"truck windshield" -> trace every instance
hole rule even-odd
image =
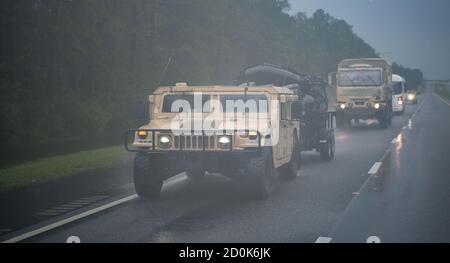
[[[398,95],[403,93],[403,83],[401,82],[393,82],[393,91],[394,95]]]
[[[343,71],[339,72],[338,78],[339,86],[380,86],[382,83],[382,75],[380,70],[350,70],[348,71]]]
[[[163,102],[162,112],[167,113],[177,113],[182,111],[201,112],[211,112],[211,96],[203,94],[204,95],[196,95],[199,98],[197,98],[192,94],[173,94],[169,95],[165,95]]]
[[[242,112],[240,113],[249,112],[253,112],[268,113],[268,100],[267,96],[263,95],[238,94],[236,95],[224,95],[220,96],[220,100],[221,106],[220,108],[222,112]]]

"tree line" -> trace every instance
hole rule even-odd
[[[114,144],[123,130],[137,125],[134,116],[135,104],[159,84],[171,85],[179,81],[195,84],[230,84],[243,68],[266,62],[288,67],[296,71],[325,76],[336,68],[341,59],[359,57],[378,57],[377,51],[354,33],[351,26],[343,20],[334,18],[322,10],[317,10],[311,17],[301,12],[294,15],[288,14],[289,0],[95,0],[2,0],[0,4],[0,101],[0,140],[2,157],[34,152],[39,156],[55,149],[69,151],[89,146],[96,147],[96,143]],[[398,69],[407,72],[413,71],[399,65]],[[167,65],[167,73],[162,74]]]

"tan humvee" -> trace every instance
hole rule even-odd
[[[299,166],[299,123],[294,108],[297,107],[298,98],[289,88],[269,86],[189,86],[184,83],[179,83],[175,86],[158,88],[149,98],[150,122],[138,129],[130,131],[132,142],[126,144],[127,149],[136,153],[134,165],[134,179],[136,191],[140,196],[155,197],[159,195],[164,180],[181,172],[185,171],[189,177],[203,176],[205,172],[221,174],[232,178],[243,179],[251,184],[255,194],[261,198],[266,198],[272,189],[272,180],[278,169],[280,176],[289,179],[295,179]]]

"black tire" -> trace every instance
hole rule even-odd
[[[296,179],[298,175],[298,171],[300,168],[300,151],[297,137],[294,137],[293,147],[293,151],[291,157],[291,159],[288,164],[284,165],[284,166],[280,172],[280,177],[285,180],[294,180]]]
[[[134,162],[134,174],[133,172],[134,180],[135,190],[138,196],[142,197],[151,198],[155,198],[160,195],[163,183],[163,170],[161,167],[164,163],[152,161],[149,155],[145,154],[138,153],[135,157]]]
[[[383,129],[387,129],[389,125],[389,120],[388,113],[385,112],[381,113],[378,117],[379,127]]]
[[[250,158],[246,168],[247,175],[250,180],[250,184],[251,192],[252,196],[259,200],[266,200],[269,196],[273,189],[273,181],[275,174],[275,169],[273,164],[272,155],[269,151],[264,150],[262,156]]]
[[[392,104],[388,114],[388,126],[391,126],[392,122],[394,116],[392,108]]]
[[[327,143],[323,144],[320,150],[320,156],[322,161],[329,161],[333,159],[334,158],[335,148],[335,140],[333,135],[329,135],[327,139]]]

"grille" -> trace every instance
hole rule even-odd
[[[215,136],[191,135],[182,135],[178,136],[174,136],[174,146],[176,149],[191,150],[203,150],[203,146],[206,149],[213,149],[216,147],[215,144]]]

